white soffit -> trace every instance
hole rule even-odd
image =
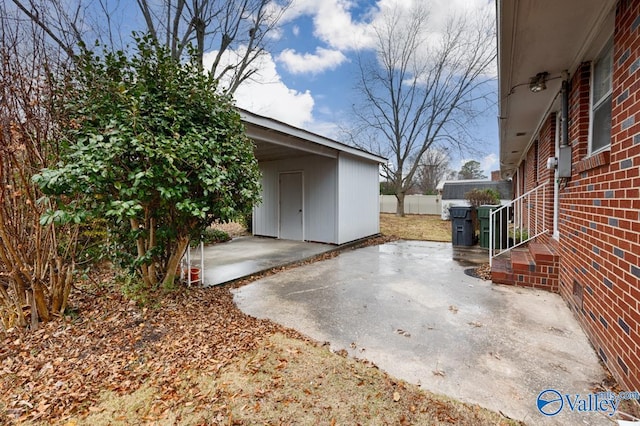
[[[260,160],[265,161],[309,154],[314,154],[332,158],[336,158],[341,151],[366,160],[378,163],[387,163],[386,159],[376,155],[344,144],[339,142],[267,117],[261,116],[242,109],[238,109],[242,120],[245,125],[247,136],[254,140],[256,144],[256,157]]]
[[[497,0],[499,99],[500,164],[503,177],[510,177],[518,166],[526,149],[533,140],[542,122],[556,100],[561,86],[560,74],[565,70],[572,74],[579,64],[593,59],[594,51],[593,46],[605,26],[613,30],[612,13],[616,0]],[[529,91],[530,78],[541,72],[549,73],[546,90],[536,93]]]

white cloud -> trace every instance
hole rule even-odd
[[[334,122],[324,121],[319,121],[315,120],[309,124],[304,128],[309,131],[338,141],[343,142],[340,138],[340,129],[339,125]]]
[[[335,68],[346,61],[350,51],[373,47],[373,33],[371,24],[381,19],[381,10],[396,4],[403,8],[407,8],[414,4],[422,4],[422,0],[378,0],[373,6],[357,17],[352,15],[352,10],[355,0],[293,0],[292,5],[285,12],[276,31],[272,33],[273,39],[280,39],[286,23],[292,24],[291,30],[294,36],[299,36],[301,28],[294,22],[298,17],[305,16],[311,18],[313,25],[313,34],[318,40],[310,42],[311,46],[321,45],[325,47],[311,47],[307,53],[286,49],[277,55],[277,60],[293,73],[317,73]],[[256,113],[267,116],[331,137],[338,136],[337,126],[327,121],[321,121],[314,118],[314,98],[309,91],[300,91],[289,88],[282,80],[277,71],[274,59],[270,54],[265,54],[257,65],[260,71],[253,76],[252,80],[244,82],[236,92],[235,96],[237,105]],[[469,11],[476,14],[486,10],[495,14],[494,2],[486,0],[431,0],[430,31],[441,31],[448,17],[453,12]],[[497,158],[485,158],[481,163],[487,175],[497,164]],[[216,52],[208,52],[204,57],[205,67],[211,64]],[[228,51],[225,59],[229,64],[236,53]],[[324,120],[331,120],[331,116],[320,114]]]
[[[294,74],[307,73],[316,74],[328,70],[334,69],[347,60],[346,56],[341,52],[337,50],[331,50],[320,47],[317,47],[315,54],[306,53],[300,54],[292,49],[284,49],[278,56],[278,61],[282,62],[289,72]]]
[[[426,38],[418,54],[427,58],[432,57],[433,53],[430,48],[439,45],[445,34],[447,25],[452,17],[466,17],[472,19],[464,24],[471,31],[474,19],[485,15],[490,20],[495,21],[495,5],[493,1],[485,0],[431,0],[428,4],[422,0],[377,0],[367,9],[359,8],[359,16],[354,15],[355,0],[293,0],[291,6],[287,8],[281,18],[280,25],[293,24],[292,31],[296,37],[301,31],[295,20],[302,16],[311,18],[313,23],[313,34],[317,40],[305,40],[312,46],[320,45],[325,47],[310,47],[308,52],[285,49],[276,57],[292,74],[315,74],[334,69],[346,61],[350,51],[371,49],[376,46],[374,27],[383,24],[386,16],[391,11],[400,12],[401,20],[408,20],[410,16],[409,11],[415,7],[426,7],[429,13]],[[488,77],[495,77],[497,73],[495,63],[485,72]],[[471,34],[472,39],[476,39],[475,34]]]
[[[275,62],[270,54],[264,54],[253,64],[259,70],[252,77],[241,84],[234,94],[237,106],[255,113],[273,118],[287,123],[297,127],[303,127],[313,121],[312,112],[314,104],[314,99],[309,91],[302,92],[288,88],[277,73]],[[205,69],[210,68],[216,55],[216,51],[205,53],[203,60]],[[237,56],[237,52],[228,52],[223,59],[223,63],[230,63],[232,58]],[[225,84],[224,79],[221,84]]]
[[[314,35],[320,40],[334,49],[351,50],[364,45],[370,45],[372,34],[368,18],[358,22],[353,20],[350,11],[353,2],[346,0],[294,0],[283,16],[282,23],[290,22],[303,15],[312,17],[314,25]],[[369,13],[365,14],[367,18]]]
[[[499,170],[499,166],[498,157],[495,153],[492,153],[482,158],[481,162],[480,160],[481,167],[484,171],[484,174],[491,178],[491,172],[495,170]]]
[[[354,1],[346,0],[293,0],[292,4],[284,13],[281,23],[290,22],[301,16],[311,16],[314,24],[314,35],[329,47],[343,51],[374,47],[374,35],[372,25],[381,21],[383,14],[387,11],[397,7],[404,11],[408,11],[415,5],[422,5],[426,3],[422,0],[379,0],[360,16],[353,18],[351,11]],[[488,14],[495,17],[495,2],[486,0],[431,0],[428,5],[429,15],[429,31],[434,35],[433,40],[437,39],[437,35],[443,31],[449,18],[453,15],[469,14],[473,16]]]

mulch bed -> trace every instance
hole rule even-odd
[[[478,267],[470,268],[465,269],[465,274],[475,278],[479,278],[485,280],[491,280],[491,269],[489,264],[484,264]]]

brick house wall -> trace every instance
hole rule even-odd
[[[528,151],[524,161],[519,168],[519,172],[524,184],[521,193],[527,192],[546,182],[550,183],[546,190],[546,198],[541,195],[529,203],[526,210],[522,212],[523,218],[523,223],[528,224],[529,220],[534,221],[538,218],[545,217],[545,227],[550,230],[553,229],[553,201],[554,197],[553,188],[554,172],[546,168],[547,158],[555,156],[556,113],[551,113],[545,120],[537,138]],[[538,239],[543,242],[549,238],[546,234],[539,237]]]
[[[538,141],[536,140],[531,146],[525,158],[524,163],[521,168],[522,172],[522,181],[524,185],[522,193],[523,194],[529,191],[537,186],[537,164]],[[529,223],[530,218],[534,217],[535,213],[535,206],[531,205],[529,209],[522,209],[522,223],[526,224]],[[533,213],[530,209],[533,208]],[[516,222],[519,219],[515,218]]]
[[[556,122],[556,113],[552,113],[546,119],[541,129],[538,142],[538,159],[537,163],[538,167],[538,185],[547,182],[551,183],[546,190],[545,204],[541,204],[541,210],[544,209],[546,213],[544,216],[546,229],[553,230],[553,211],[554,189],[553,180],[554,182],[554,171],[547,168],[547,159],[555,156]],[[551,233],[540,236],[542,241],[548,238]],[[538,216],[543,218],[543,212],[539,211]]]
[[[640,390],[640,0],[622,0],[617,3],[613,39],[613,76],[611,149],[589,156],[588,152],[590,96],[590,62],[582,63],[571,77],[569,99],[569,142],[572,148],[572,177],[560,181],[560,206],[559,210],[560,292],[582,325],[599,355],[625,390]],[[552,113],[541,128],[537,141],[527,153],[525,167],[525,191],[553,176],[546,168],[546,159],[555,153],[555,118]],[[553,212],[553,203],[545,207]]]

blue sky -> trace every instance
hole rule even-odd
[[[340,129],[353,128],[353,105],[359,103],[359,97],[355,87],[358,74],[356,55],[373,55],[372,23],[380,19],[380,11],[396,4],[407,9],[413,3],[425,5],[429,8],[429,31],[436,34],[442,30],[447,19],[453,14],[489,14],[495,17],[495,0],[291,0],[292,4],[285,12],[276,31],[272,31],[267,50],[258,64],[259,71],[253,81],[246,81],[235,93],[237,106],[337,140],[342,140]],[[458,171],[464,162],[471,159],[479,161],[486,175],[498,167],[497,81],[492,81],[492,104],[475,123],[469,123],[468,133],[474,135],[473,143],[476,153],[459,154],[453,150],[448,151],[454,156],[449,167]],[[143,20],[133,0],[115,0],[109,12],[112,20],[119,23],[119,35],[125,43],[131,30],[144,28]],[[207,52],[204,57],[205,67],[212,62],[215,52]],[[92,22],[98,28],[103,26],[105,22]],[[97,7],[95,2],[87,2],[92,7]],[[80,5],[87,0],[75,0]],[[496,75],[495,66],[491,73]]]
[[[241,107],[332,138],[340,138],[340,126],[350,128],[352,105],[357,103],[358,92],[354,89],[357,76],[355,56],[358,50],[363,54],[372,54],[371,23],[377,19],[380,6],[397,2],[405,4],[421,0],[293,0],[293,4],[287,11],[280,22],[279,29],[273,36],[268,47],[269,52],[260,64],[260,71],[256,80],[240,88],[236,93],[236,102]],[[458,170],[464,161],[471,159],[479,161],[487,175],[498,168],[497,155],[498,150],[497,107],[493,98],[493,104],[475,124],[470,125],[470,133],[476,135],[475,146],[480,154],[457,156],[451,160],[451,168]],[[484,9],[495,15],[495,4],[493,0],[427,0],[430,13],[430,25],[437,31],[451,13],[478,12]]]

